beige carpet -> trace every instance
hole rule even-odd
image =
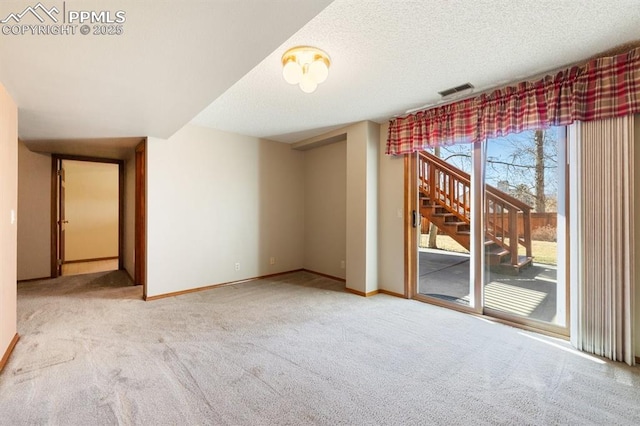
[[[321,424],[325,425],[422,424],[599,424],[640,424],[640,376],[637,369],[580,355],[563,342],[422,303],[381,295],[365,298],[343,292],[341,284],[311,274],[299,273],[150,302],[141,301],[141,288],[130,287],[122,271],[20,284],[18,305],[20,342],[0,378],[0,425],[52,424],[67,425],[124,424],[222,425]]]

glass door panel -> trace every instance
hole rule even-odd
[[[484,155],[484,217],[483,221],[484,255],[484,278],[483,297],[485,311],[564,327],[566,323],[566,296],[564,251],[565,183],[565,163],[564,128],[552,128],[547,130],[528,131],[486,141]]]
[[[473,144],[463,144],[436,148],[429,151],[419,153],[418,162],[419,209],[421,217],[418,256],[418,294],[465,306],[472,305],[473,285],[470,272],[471,264],[470,252],[471,234],[471,169]]]

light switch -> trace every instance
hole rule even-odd
[[[12,208],[10,216],[10,221],[11,225],[14,225],[16,222],[16,213]]]

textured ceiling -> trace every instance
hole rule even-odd
[[[439,100],[438,91],[470,81],[479,90],[518,80],[580,60],[623,43],[640,39],[640,0],[559,0],[531,1],[481,0],[477,1],[341,0],[222,0],[200,1],[43,0],[44,5],[87,10],[125,10],[127,19],[124,36],[0,36],[0,80],[19,106],[19,133],[22,140],[88,139],[145,136],[167,137],[191,120],[198,124],[242,134],[293,142],[362,120],[386,121],[390,117]],[[287,48],[301,44],[317,45],[333,57],[329,78],[310,96],[283,81],[279,57]],[[0,19],[33,4],[37,1],[1,1]]]
[[[438,91],[469,82],[476,86],[476,91],[519,80],[578,61],[623,43],[640,39],[640,1],[549,0],[541,1],[485,0],[476,1],[336,0],[261,62],[195,118],[194,123],[233,132],[287,142],[294,142],[352,122],[371,120],[383,122],[391,117],[439,100]],[[290,86],[282,78],[280,60],[282,53],[291,46],[308,44],[316,46],[328,52],[332,60],[329,78],[312,95],[305,94],[296,86]]]
[[[46,8],[57,7],[61,14],[63,10],[106,11],[125,10],[124,35],[84,35],[64,36],[42,35],[0,35],[0,80],[19,106],[19,134],[22,140],[39,139],[111,138],[125,136],[149,136],[168,137],[180,128],[324,8],[331,0],[209,0],[157,1],[91,0],[41,0]],[[38,0],[4,1],[0,2],[0,20],[38,4]],[[32,14],[28,12],[21,24],[40,24]]]

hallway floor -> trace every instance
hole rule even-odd
[[[62,275],[65,276],[86,274],[118,270],[118,265],[119,261],[116,257],[115,259],[101,260],[89,262],[80,262],[63,264],[62,269]]]

